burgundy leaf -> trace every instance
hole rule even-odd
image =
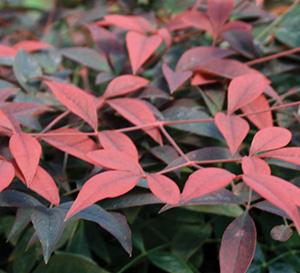
[[[218,58],[220,59],[215,59],[208,62],[204,64],[196,65],[198,66],[194,69],[209,74],[229,79],[232,79],[239,76],[247,74],[251,74],[258,73],[257,71],[251,68],[245,64],[240,62],[236,60],[224,59],[222,59]]]
[[[255,224],[253,220],[246,211],[244,214],[234,220],[226,229],[223,235],[221,244],[220,253],[220,265],[221,273],[246,273],[251,263],[255,253],[256,248],[256,244],[257,234]]]
[[[199,65],[202,65],[209,62],[213,60],[220,59],[228,56],[232,54],[233,52],[229,50],[222,49],[211,47],[201,46],[199,47],[195,47],[186,51],[180,58],[178,62],[176,67],[176,71],[181,71],[190,70],[194,71]]]
[[[232,0],[209,0],[208,3],[208,8],[207,13],[212,25],[215,32],[219,32],[222,27],[223,27],[224,23],[228,20],[234,6],[234,1]]]
[[[164,75],[169,87],[171,95],[173,93],[179,88],[192,76],[192,72],[188,71],[184,71],[180,72],[181,71],[176,72],[171,70],[169,66],[167,64],[163,64],[162,69]]]

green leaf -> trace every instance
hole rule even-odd
[[[49,263],[50,264],[44,265],[46,264],[41,263],[33,273],[55,273],[59,272],[68,273],[110,273],[104,269],[100,267],[92,260],[84,256],[76,254],[57,252],[52,258]]]
[[[167,272],[172,273],[193,273],[192,269],[190,268],[188,264],[177,256],[169,252],[163,251],[157,251],[149,253],[149,257],[150,261],[156,266],[161,269]]]
[[[195,123],[182,124],[172,125],[167,126],[198,135],[203,136],[210,137],[219,140],[224,141],[224,140],[217,128],[213,122],[199,122]],[[167,120],[201,120],[212,119],[208,114],[201,110],[196,108],[180,107],[173,107],[164,111],[164,118]]]
[[[131,236],[131,232],[126,220],[124,216],[118,213],[112,213],[108,212],[97,205],[93,205],[88,208],[80,212],[71,218],[70,221],[82,219],[94,222],[113,235],[120,243],[127,252],[131,254],[132,249]],[[60,205],[60,209],[66,213],[71,206],[72,202],[68,202]]]
[[[31,221],[31,219],[32,209],[24,208],[18,208],[16,216],[15,221],[13,225],[7,238],[8,241],[12,242],[16,241],[17,238],[27,226]]]
[[[208,237],[209,239],[210,233],[211,235],[212,230],[211,226],[207,224],[208,225],[200,225],[202,226],[194,225],[188,225],[180,227],[179,231],[176,233],[172,241],[171,247],[173,252],[185,260],[187,260],[199,250],[205,242]]]
[[[167,0],[163,1],[158,1],[159,5],[167,11],[167,12],[172,13],[178,13],[183,11],[192,6],[195,1],[196,0],[184,0],[186,1],[178,0]]]
[[[33,233],[33,229],[31,228],[26,230],[24,234],[20,237],[10,257],[11,257],[12,268],[13,273],[31,273],[33,268],[35,265],[37,260],[40,260],[41,255],[40,254],[40,248],[38,245],[34,245],[29,248],[28,247],[28,243],[32,237]]]
[[[297,273],[290,264],[281,262],[276,262],[278,263],[275,263],[269,266],[269,273]]]
[[[36,199],[31,196],[21,192],[13,190],[6,190],[2,192],[0,192],[0,207],[13,207],[32,208],[38,206],[42,206],[42,204]]]
[[[22,87],[26,90],[30,92],[32,88],[32,87],[29,82],[36,79],[37,78],[42,76],[42,72],[41,68],[38,63],[33,57],[33,56],[29,54],[22,50],[20,50],[16,56],[14,60],[13,67],[13,69],[15,76]]]
[[[242,208],[238,205],[232,204],[225,204],[221,205],[208,205],[194,206],[184,207],[187,209],[200,212],[216,214],[221,215],[232,217],[238,217],[244,212]]]
[[[275,34],[276,38],[281,42],[289,46],[294,47],[299,47],[300,45],[300,27],[299,29],[300,21],[300,6],[296,5],[290,12],[286,13],[277,30]]]
[[[65,215],[63,211],[57,208],[42,208],[35,209],[31,217],[33,225],[36,231],[38,237],[42,245],[43,252],[45,263],[47,263],[58,242],[62,235],[65,226],[64,219]]]
[[[89,247],[87,238],[86,238],[84,222],[79,222],[78,228],[77,229],[75,233],[66,250],[67,252],[79,254],[88,257],[92,258],[91,253]]]
[[[98,71],[103,71],[110,72],[110,69],[106,59],[95,50],[90,48],[80,47],[75,47],[71,48],[68,48],[62,49],[59,51],[63,56],[81,64],[82,65],[94,69]]]

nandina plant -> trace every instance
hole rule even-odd
[[[283,241],[300,232],[300,190],[296,178],[300,163],[300,150],[295,129],[299,123],[297,87],[278,86],[268,63],[296,53],[300,48],[283,50],[281,33],[267,45],[279,51],[264,57],[257,57],[266,53],[267,42],[253,38],[253,28],[268,12],[263,10],[260,0],[243,7],[243,2],[208,0],[206,5],[199,1],[189,4],[176,14],[150,14],[136,12],[130,13],[120,3],[108,4],[107,12],[91,15],[92,10],[78,12],[74,17],[66,15],[59,19],[67,22],[71,37],[66,42],[51,38],[55,27],[55,15],[62,7],[50,11],[43,41],[39,37],[13,42],[13,37],[4,37],[0,49],[0,100],[1,157],[0,206],[17,208],[15,223],[8,234],[9,240],[16,241],[29,223],[33,224],[34,232],[26,243],[30,247],[40,240],[45,263],[49,261],[54,250],[62,248],[64,235],[82,219],[94,222],[113,235],[131,256],[132,252],[131,230],[124,215],[109,211],[157,204],[161,206],[160,213],[211,206],[226,209],[232,206],[238,211],[223,232],[218,255],[214,255],[214,262],[219,261],[221,273],[243,273],[248,271],[255,254],[258,235],[253,217],[259,209],[282,218],[282,225],[268,225],[275,240]],[[171,258],[185,268],[175,272],[197,272],[197,264],[189,260],[192,255],[183,257],[177,255]],[[174,272],[158,258],[166,254],[155,255],[150,250],[149,258],[155,266],[168,272]],[[246,8],[255,10],[252,20],[247,20]],[[36,272],[48,268],[40,265]],[[119,271],[124,273],[130,263]],[[295,7],[291,6],[287,12],[293,12]],[[135,238],[137,247],[142,245]],[[146,253],[143,245],[141,252]]]

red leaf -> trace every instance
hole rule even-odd
[[[51,81],[45,81],[46,84],[60,102],[72,112],[80,117],[90,125],[93,129],[97,129],[98,125],[97,108],[96,98],[77,87],[72,85],[68,83],[64,83]]]
[[[195,86],[200,85],[204,85],[214,83],[218,80],[211,78],[213,77],[208,77],[206,76],[202,73],[196,72],[198,73],[195,73],[191,80],[191,85]]]
[[[220,112],[215,115],[215,123],[218,128],[224,137],[227,143],[231,153],[234,154],[237,152],[240,146],[247,135],[249,131],[250,128],[247,122],[242,118],[238,116],[233,115],[231,116]]]
[[[234,6],[234,1],[232,0],[209,0],[208,3],[208,8],[207,13],[213,27],[214,31],[214,32],[218,33],[221,29],[227,20],[228,20]]]
[[[289,148],[284,148],[277,150],[268,152],[261,155],[263,157],[268,157],[277,159],[295,164],[300,165],[300,148],[292,147],[287,147]]]
[[[16,56],[17,52],[17,50],[12,47],[7,46],[2,44],[0,44],[0,57],[3,57],[8,58],[6,57],[12,58]]]
[[[248,175],[243,175],[243,179],[246,184],[255,191],[275,206],[281,209],[287,213],[291,218],[296,226],[299,233],[300,231],[300,215],[297,206],[300,206],[300,188],[278,177],[268,175],[254,174],[246,174]]]
[[[227,32],[237,31],[241,32],[243,31],[245,33],[249,32],[251,33],[252,28],[251,24],[240,21],[231,21],[223,25],[221,32],[222,30],[222,33]]]
[[[7,87],[5,88],[1,88],[0,95],[0,101],[3,102],[9,98],[11,96],[15,94],[19,91],[19,89],[15,87]],[[1,48],[0,50],[1,52]]]
[[[47,200],[52,204],[57,205],[59,205],[60,200],[59,193],[57,186],[54,180],[53,179],[42,167],[38,166],[37,170],[34,177],[31,182],[28,186],[31,190],[37,193],[43,197]]]
[[[188,50],[181,56],[176,66],[176,71],[194,70],[200,65],[202,65],[213,60],[219,59],[223,58],[232,54],[233,52],[229,50],[221,49],[213,47],[199,46],[200,47],[195,47]]]
[[[106,25],[111,25],[132,31],[144,33],[151,32],[155,31],[155,29],[148,20],[140,16],[134,16],[114,15],[108,15],[106,16],[105,16],[103,21],[99,21],[97,24],[101,26]]]
[[[228,90],[228,113],[230,114],[242,107],[248,104],[254,100],[262,94],[267,87],[269,83],[265,77],[257,73],[253,74],[243,75],[233,79],[230,83]]]
[[[172,37],[168,29],[164,28],[160,28],[157,32],[157,34],[161,37],[168,48],[171,47],[172,43]]]
[[[42,151],[40,143],[33,137],[28,134],[22,133],[14,133],[10,139],[9,144],[9,148],[19,168],[25,179],[27,185],[31,185],[30,184],[36,173]]]
[[[260,130],[256,133],[252,141],[250,149],[250,154],[252,155],[256,153],[277,149],[286,146],[290,141],[292,137],[291,133],[288,129],[277,127],[269,127]]]
[[[245,64],[235,60],[226,59],[222,59],[218,58],[220,59],[215,59],[208,62],[204,64],[198,65],[195,69],[201,72],[204,72],[209,74],[226,78],[231,79],[242,75],[249,74],[258,73],[257,71],[251,68]]]
[[[104,97],[107,98],[124,95],[135,91],[148,85],[149,81],[141,77],[133,75],[123,75],[115,78],[109,83],[104,94]]]
[[[105,131],[101,131],[98,135],[99,140],[102,147],[107,150],[115,150],[121,152],[126,153],[135,160],[138,161],[139,159],[138,152],[135,145],[130,138],[126,135],[120,132],[112,130],[103,130]]]
[[[61,150],[71,155],[91,163],[92,161],[85,155],[89,152],[93,151],[97,149],[95,142],[90,138],[77,130],[72,128],[63,128],[54,130],[47,132],[47,134],[40,137],[49,144],[60,150]]]
[[[242,107],[241,109],[245,114],[248,119],[257,127],[261,129],[268,127],[272,127],[273,125],[272,113],[270,109],[270,107],[268,101],[263,94],[262,94],[250,103]],[[249,113],[259,112],[261,111],[261,113],[255,114],[251,114]]]
[[[244,174],[253,174],[257,173],[262,174],[271,175],[271,170],[268,164],[263,160],[257,157],[252,157],[244,156],[242,160],[242,169]]]
[[[14,49],[18,50],[17,51],[21,49],[28,52],[33,52],[50,48],[52,46],[42,41],[26,40],[27,41],[22,41],[14,45]]]
[[[253,259],[255,252],[256,246],[256,242],[257,234],[255,224],[253,220],[246,211],[244,214],[234,220],[226,229],[223,235],[221,244],[220,253],[220,265],[221,273],[246,273]]]
[[[96,175],[90,179],[84,184],[72,206],[66,215],[66,219],[68,219],[80,211],[103,199],[117,197],[126,193],[135,187],[139,181],[141,177],[126,171],[107,171]]]
[[[190,175],[187,181],[183,190],[182,196],[182,200],[185,202],[195,198],[199,198],[200,197],[218,190],[226,186],[234,179],[235,175],[223,169],[219,168],[209,167],[211,168],[204,168],[197,171]]]
[[[212,31],[212,27],[211,22],[208,17],[207,14],[205,14],[195,10],[191,10],[184,13],[183,13],[180,19],[185,27],[193,27],[197,29],[203,30],[211,33]]]
[[[133,73],[136,74],[138,70],[149,58],[156,50],[160,45],[162,43],[162,39],[160,36],[156,35],[146,36],[142,34],[135,32],[131,31],[127,33],[126,38],[126,43],[129,55],[129,57]]]
[[[13,179],[15,175],[15,171],[13,165],[9,162],[3,158],[0,158],[0,171],[1,175],[0,184],[0,192],[2,191],[9,186]]]
[[[171,95],[173,93],[179,88],[192,76],[192,72],[188,71],[176,72],[170,69],[170,68],[167,64],[163,64],[162,69],[164,75],[168,84],[170,91]]]
[[[8,129],[12,131],[16,131],[19,130],[19,125],[10,114],[0,109],[0,127],[3,127]]]
[[[88,153],[87,156],[93,161],[95,165],[106,168],[116,170],[124,171],[128,171],[132,172],[136,174],[142,174],[143,172],[138,162],[133,158],[128,155],[124,152],[122,152],[115,150],[109,150],[101,149],[103,150],[98,150]]]
[[[159,198],[162,201],[168,204],[174,205],[179,203],[180,199],[180,192],[178,187],[176,183],[172,180],[166,176],[158,174],[148,174],[146,178],[149,187],[153,194]]]
[[[157,122],[156,118],[147,104],[142,101],[138,99],[126,98],[118,99],[108,100],[108,104],[127,120],[136,125],[140,125],[151,124]],[[160,144],[162,144],[162,139],[159,130],[156,128],[147,128],[143,129],[147,134]]]

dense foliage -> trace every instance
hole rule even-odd
[[[299,98],[299,81],[296,73],[299,68],[300,34],[296,27],[300,25],[300,7],[297,2],[212,0],[120,1],[84,1],[76,0],[50,1],[16,0],[0,2],[0,133],[1,137],[0,174],[0,241],[1,245],[0,272],[15,273],[64,272],[68,273],[147,272],[191,273],[196,272],[247,273],[296,273],[299,268],[300,197]]]

